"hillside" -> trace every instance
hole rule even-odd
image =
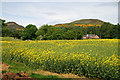
[[[104,22],[100,20],[96,19],[84,19],[80,20],[77,20],[70,23],[60,24],[53,25],[56,27],[63,27],[61,26],[68,27],[72,27],[77,26],[81,27],[84,26],[82,27],[93,26],[101,26]]]
[[[22,26],[17,24],[18,23],[12,22],[7,22],[7,26],[5,26],[11,29],[20,30],[21,30],[25,27]]]

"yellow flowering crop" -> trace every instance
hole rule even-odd
[[[120,56],[118,56],[118,40],[116,39],[92,39],[88,40],[53,40],[29,41],[2,41],[2,57],[3,61],[9,60],[13,61],[12,60],[19,62],[23,62],[26,65],[33,68],[39,68],[44,70],[48,70],[59,73],[72,73],[80,75],[84,75],[90,77],[97,77],[105,79],[115,79],[119,77],[118,72],[120,64],[119,61]]]

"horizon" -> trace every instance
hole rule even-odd
[[[75,2],[71,3],[71,2],[38,2],[3,2],[2,5],[2,19],[6,20],[6,22],[16,22],[16,23],[25,27],[26,26],[29,24],[32,24],[37,26],[38,29],[41,26],[46,24],[51,25],[60,24],[69,23],[73,21],[84,19],[96,19],[101,20],[105,22],[108,22],[115,25],[118,23],[118,3],[116,2],[77,2],[79,3]]]

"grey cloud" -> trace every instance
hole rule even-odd
[[[61,20],[55,20],[53,21],[47,23],[49,24],[54,24],[62,22]]]
[[[57,15],[57,13],[49,12],[44,12],[41,14],[50,15]]]

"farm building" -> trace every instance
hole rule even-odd
[[[85,36],[84,34],[83,39],[99,39],[99,36],[98,36],[94,34],[88,34],[86,35]]]

